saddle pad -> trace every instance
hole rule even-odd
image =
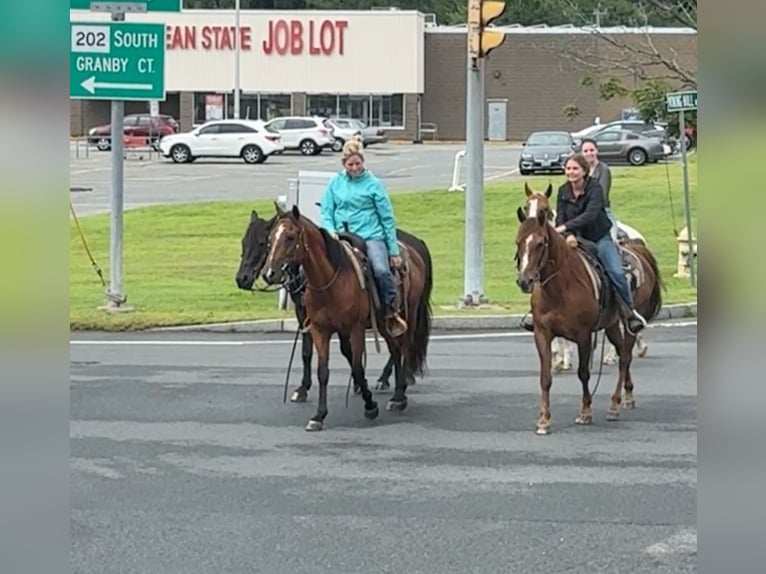
[[[630,277],[631,275],[635,281],[635,287],[638,288],[645,282],[645,274],[642,262],[638,256],[629,249],[621,245],[619,248],[623,261],[629,265],[628,269],[626,269],[626,275]]]
[[[587,271],[592,283],[594,298],[595,296],[596,301],[600,301],[601,281],[596,272],[593,268],[590,262],[584,254],[578,251],[577,253],[584,265]]]
[[[362,289],[366,290],[366,283],[364,273],[361,267],[360,260],[358,256],[358,250],[345,241],[340,241],[340,242],[350,259],[354,268],[357,278]]]

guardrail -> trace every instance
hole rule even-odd
[[[158,148],[158,143],[152,145],[151,141],[158,139],[153,136],[136,136],[124,135],[123,139],[124,159],[129,160],[135,159],[142,160],[149,160],[162,158]],[[92,157],[109,157],[111,152],[111,147],[105,149],[96,142],[87,136],[80,136],[78,137],[70,137],[70,159],[89,159]],[[98,138],[103,145],[103,141],[111,142],[111,136],[105,136]]]
[[[438,133],[438,124],[431,122],[421,122],[420,133],[421,137],[427,134],[431,134],[431,140],[434,141],[437,139]]]

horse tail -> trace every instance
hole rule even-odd
[[[414,376],[423,377],[427,367],[426,359],[432,324],[432,309],[431,298],[433,286],[433,266],[430,252],[424,241],[398,229],[398,234],[401,240],[411,246],[423,260],[425,265],[424,272],[424,283],[418,304],[413,344],[409,351],[408,362]]]
[[[643,247],[644,257],[648,263],[653,273],[655,278],[648,304],[650,310],[649,314],[645,318],[649,321],[657,317],[662,307],[663,300],[662,293],[666,288],[656,259],[650,250],[646,247]]]

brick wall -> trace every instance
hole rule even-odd
[[[563,54],[581,54],[586,61],[597,62],[599,53],[612,60],[627,56],[592,36],[577,34],[509,34],[502,46],[493,51],[485,63],[485,99],[507,99],[507,139],[522,140],[533,130],[560,129],[573,131],[592,123],[597,116],[604,122],[617,119],[622,108],[635,106],[629,97],[605,102],[598,97],[599,78],[619,77],[628,88],[636,85],[634,78],[627,78],[613,69],[592,69]],[[466,73],[466,39],[464,33],[426,33],[425,54],[425,93],[423,97],[423,121],[438,124],[439,139],[460,140],[465,139]],[[653,37],[653,44],[660,52],[669,52],[671,47],[678,53],[679,61],[696,70],[696,37],[689,35],[667,34]],[[580,111],[580,116],[570,121],[563,112],[566,106],[576,106]],[[645,42],[643,35],[620,35],[619,39],[631,42]],[[594,85],[584,86],[581,81],[588,75],[595,77]]]

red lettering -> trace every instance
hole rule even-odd
[[[227,26],[222,29],[221,43],[219,47],[221,49],[227,49],[231,50],[234,49],[233,41],[233,37],[235,33],[235,29],[233,26],[230,30]]]
[[[313,20],[309,22],[309,53],[312,55],[319,55],[321,52],[320,48],[317,45],[315,31],[315,23]]]
[[[340,56],[344,55],[344,33],[348,26],[348,21],[342,20],[335,20],[335,28],[337,32],[338,44],[338,50],[337,52]]]
[[[320,43],[322,51],[325,55],[331,55],[333,51],[335,42],[335,28],[333,24],[330,20],[326,20],[321,24],[320,35]]]
[[[241,50],[245,51],[249,51],[252,49],[251,40],[251,31],[249,27],[240,27],[240,42]]]
[[[302,23],[298,20],[292,20],[290,23],[290,32],[291,36],[290,47],[291,54],[298,55],[302,53],[303,49],[303,28]]]
[[[345,31],[348,26],[348,21],[342,20],[324,20],[319,23],[313,20],[308,21],[308,39],[304,42],[304,27],[302,22],[298,20],[271,20],[268,24],[266,38],[262,43],[263,52],[267,55],[277,54],[284,55],[289,51],[293,56],[303,54],[306,43],[308,44],[308,54],[313,55],[324,55],[329,56],[335,54],[344,55],[345,47]]]
[[[204,26],[202,29],[202,41],[201,45],[202,49],[207,50],[211,50],[213,45],[213,41],[211,36],[212,30],[210,26]]]

